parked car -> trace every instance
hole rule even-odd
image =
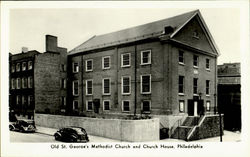
[[[89,140],[87,133],[84,128],[72,126],[68,127],[67,127],[59,129],[54,135],[55,139],[56,140],[68,142],[88,142]]]
[[[34,120],[18,119],[20,120],[18,120],[15,122],[10,122],[9,127],[9,129],[14,131],[29,132],[35,132],[36,130],[36,128]]]

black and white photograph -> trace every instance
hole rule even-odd
[[[91,2],[44,2],[2,2],[1,7],[1,147],[3,157],[59,156],[104,156],[165,156],[169,153],[173,156],[209,156],[221,154],[225,156],[248,156],[249,138],[248,114],[249,108],[247,98],[248,86],[247,81],[249,53],[249,1],[218,1],[206,2],[186,1],[172,2],[168,1],[122,2],[95,1]]]

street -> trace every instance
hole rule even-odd
[[[61,142],[55,140],[53,135],[51,133],[51,135],[49,134],[37,132],[33,133],[23,133],[14,131],[10,131],[10,142],[31,142],[44,143],[48,142],[49,143],[56,143]],[[121,141],[110,139],[102,137],[95,136],[89,135],[88,135],[90,140],[89,143],[98,142],[121,142]],[[47,130],[49,130],[48,128]]]
[[[53,136],[45,135],[47,134],[33,133],[23,133],[14,131],[10,131],[10,142],[44,142],[42,143],[46,142],[51,143],[59,142],[61,141],[56,141]]]

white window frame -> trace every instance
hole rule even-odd
[[[85,60],[85,70],[86,72],[90,72],[93,71],[93,59],[87,59],[89,60]],[[91,69],[88,69],[87,63],[89,63],[87,62],[91,61]]]
[[[61,104],[62,106],[66,106],[66,96],[61,96]],[[63,101],[63,105],[62,103]],[[79,103],[79,102],[78,101],[78,103]]]
[[[110,69],[111,65],[111,57],[109,56],[104,56],[106,57],[102,57],[102,69]],[[105,58],[109,58],[109,67],[104,67],[104,60]]]
[[[21,89],[21,84],[23,83],[21,82],[21,78],[18,78],[16,79],[16,89]],[[18,85],[18,82],[20,82],[20,86]],[[18,81],[19,80],[19,81]]]
[[[13,77],[11,80],[11,89],[15,89],[17,87],[15,85],[16,81]]]
[[[110,100],[103,100],[103,111],[110,111],[111,107],[110,102]],[[105,102],[109,102],[109,110],[105,110]]]
[[[206,87],[205,88],[206,92],[205,90],[206,96],[210,96],[210,82],[212,81],[209,80],[206,80]],[[208,81],[208,94],[207,91],[207,82]]]
[[[151,94],[151,85],[152,87],[151,82],[151,74],[143,74],[145,75],[141,75],[140,80],[141,84],[140,82],[141,86],[140,84],[141,88],[141,91],[140,89],[142,95],[143,94]],[[150,78],[149,84],[150,82],[149,91],[150,92],[143,92],[142,81],[142,77],[144,76],[150,76],[150,77],[149,80]]]
[[[131,53],[125,53],[121,54],[121,67],[130,67],[131,65]],[[123,65],[123,56],[125,55],[129,55],[129,65]]]
[[[72,64],[72,72],[74,73],[78,73],[79,71],[79,62],[74,62]],[[75,70],[74,65],[76,63],[77,63],[77,68]]]
[[[72,105],[73,110],[79,110],[79,101],[77,100],[73,100],[73,107]],[[75,102],[78,102],[78,109],[75,109]]]
[[[182,50],[177,51],[179,52],[178,60],[179,64],[184,65],[185,65],[184,51]],[[184,62],[180,62],[180,54],[182,51],[183,57],[182,55],[183,61]]]
[[[12,64],[11,68],[11,72],[14,73],[16,69],[16,65],[14,64]]]
[[[184,113],[185,111],[185,100],[179,100],[179,111],[180,113]],[[181,103],[183,103],[183,110],[181,110]]]
[[[145,113],[150,113],[151,111],[151,100],[142,100],[141,105],[141,112],[142,110],[144,114]],[[143,106],[143,102],[147,102],[145,101],[149,102],[149,111],[143,111]]]
[[[131,111],[131,107],[130,100],[122,100],[122,112],[126,112],[129,113]],[[129,102],[129,111],[125,111],[124,108],[124,102],[127,101]]]
[[[151,55],[152,57],[151,52],[153,51],[149,50],[145,50],[141,51],[141,65],[147,65],[151,64]],[[149,52],[149,62],[147,63],[143,63],[143,53],[146,53],[144,52]]]
[[[31,70],[33,68],[32,61],[28,61],[28,70]],[[31,66],[30,67],[30,65],[31,65]]]
[[[179,75],[178,82],[178,94],[180,95],[184,95],[185,93],[185,76]],[[179,78],[182,77],[183,77],[183,87],[182,85],[183,89],[183,92],[181,93],[179,92],[179,88],[180,84],[179,83]]]
[[[22,71],[26,71],[27,69],[27,62],[22,62]],[[24,65],[25,63],[25,67]]]
[[[17,95],[16,98],[16,103],[17,105],[21,105],[22,104],[21,97],[21,95]],[[20,101],[21,103],[19,103]]]
[[[31,85],[30,82],[31,84],[31,80],[32,78],[32,83],[33,81],[33,79],[30,75],[28,78],[28,88],[32,88],[33,87],[33,82]]]
[[[210,59],[208,58],[206,58],[206,64],[205,62],[206,70],[208,70],[209,72],[210,68]],[[208,61],[208,69],[207,66],[207,59]]]
[[[20,72],[21,68],[21,67],[20,63],[17,63],[16,66],[16,72]]]
[[[131,76],[122,76],[121,81],[121,89],[122,93],[121,91],[122,95],[130,95],[131,93]],[[129,78],[129,92],[128,93],[124,93],[124,89],[123,91],[124,88],[123,87],[124,81],[123,83],[123,78]]]
[[[92,95],[93,95],[93,79],[89,79],[85,81],[86,83],[86,95],[89,95],[87,96]],[[88,93],[88,83],[86,82],[91,81],[92,81],[92,88],[91,86],[92,90],[92,93]]]
[[[195,68],[199,68],[199,56],[197,55],[193,55],[193,67]],[[198,57],[197,58],[197,65],[194,65],[194,56]]]
[[[28,82],[26,77],[24,77],[23,76],[22,81],[21,85],[22,83],[22,88],[25,89],[27,88]],[[26,81],[26,85],[25,87],[25,83]]]
[[[193,78],[193,95],[197,96],[198,94],[198,78]],[[194,86],[195,88],[194,84],[194,80],[196,79],[197,81],[197,87],[196,85],[197,91],[196,90],[197,93],[194,92]]]
[[[72,92],[73,96],[78,96],[79,94],[79,80],[74,80],[76,81],[72,81]],[[74,82],[77,82],[78,84],[78,93],[76,94],[75,95],[74,90],[75,86],[74,88]]]
[[[102,94],[105,95],[110,95],[111,93],[111,78],[103,78],[102,81]],[[109,79],[109,93],[104,93],[104,81],[105,79]]]
[[[93,111],[94,107],[93,104],[93,100],[86,100],[86,111]],[[89,109],[88,104],[88,102],[92,102],[92,109]]]

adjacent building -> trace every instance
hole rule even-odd
[[[68,78],[70,83],[68,85],[68,105],[67,112],[81,115],[114,115],[145,114],[171,116],[196,116],[204,114],[212,114],[216,111],[217,105],[216,101],[217,93],[217,57],[219,52],[200,12],[197,10],[177,16],[111,33],[95,36],[86,41],[72,50],[68,54]]]
[[[40,54],[37,50],[28,51],[28,49],[24,47],[21,53],[13,55],[11,53],[9,56],[9,79],[10,83],[9,90],[9,110],[16,113],[18,115],[26,116],[30,118],[33,116],[34,112],[34,106],[35,108],[34,101],[34,67],[35,57]]]
[[[225,63],[222,65],[218,65],[218,99],[219,111],[224,114],[224,125],[225,129],[230,130],[241,130],[241,78],[240,63]]]
[[[9,101],[10,111],[14,112],[19,115],[29,118],[33,118],[34,112],[40,113],[65,114],[66,109],[67,93],[66,86],[67,88],[67,49],[63,48],[57,46],[57,37],[49,35],[46,35],[46,52],[40,53],[37,51],[29,51],[24,47],[22,53],[16,54],[9,57],[10,74],[10,78]]]

